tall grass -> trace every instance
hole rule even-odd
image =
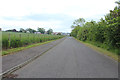
[[[2,32],[2,49],[6,49],[20,47],[28,45],[35,43],[46,42],[44,41],[54,40],[60,38],[64,37],[63,36],[57,35],[53,35],[41,34],[37,34],[23,33],[9,32]]]
[[[1,54],[2,46],[2,32],[0,30],[0,52]]]

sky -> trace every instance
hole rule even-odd
[[[44,28],[47,30],[51,28],[55,32],[71,32],[71,26],[75,20],[79,18],[83,18],[87,21],[93,20],[98,21],[99,21],[100,18],[104,18],[104,14],[105,16],[108,12],[109,14],[109,10],[113,10],[116,5],[115,2],[117,0],[0,0],[0,27],[2,27],[2,30],[15,29],[19,30],[21,28],[28,29],[26,28],[31,28],[37,30],[38,27],[43,28]]]

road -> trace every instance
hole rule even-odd
[[[46,44],[42,44],[42,45],[27,49],[17,52],[14,54],[10,54],[2,57],[2,72],[5,72],[9,70],[15,66],[20,65],[18,64],[24,63],[24,62],[29,60],[30,59],[31,59],[35,56],[41,55],[43,53],[56,45],[63,41],[65,38],[61,38],[63,39],[59,39]]]
[[[110,58],[105,56],[102,54],[95,51],[88,47],[87,47],[83,44],[77,41],[74,38],[68,37],[56,46],[48,51],[38,58],[20,69],[13,73],[18,75],[17,78],[118,78],[118,66],[117,62],[116,62]]]

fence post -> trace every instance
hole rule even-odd
[[[28,40],[29,38],[29,33],[28,35]]]
[[[8,40],[8,44],[9,42],[8,48],[10,48],[11,36],[9,32]]]
[[[34,40],[35,39],[35,35],[33,35]]]
[[[36,43],[35,36],[33,33],[33,42]]]
[[[21,41],[21,34],[19,36]]]

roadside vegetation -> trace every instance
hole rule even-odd
[[[57,39],[62,37],[64,36],[56,35],[40,34],[36,34],[24,33],[8,32],[2,32],[2,48],[3,50],[13,48],[21,47],[26,45],[30,45],[30,44],[43,42]]]
[[[16,52],[30,48],[38,46],[49,43],[53,41],[54,41],[56,40],[51,40],[49,41],[48,41],[40,43],[34,43],[30,45],[28,45],[21,47],[14,48],[3,50],[2,51],[1,55],[2,53],[2,57],[3,55],[12,54]]]
[[[2,51],[2,33],[0,29],[0,55]]]
[[[93,20],[89,21],[91,22],[86,22],[85,19],[81,18],[78,19],[74,21],[72,26],[73,30],[72,29],[71,36],[72,36],[76,38],[81,41],[89,43],[101,48],[102,48],[115,54],[116,55],[120,55],[120,2],[115,2],[119,5],[115,7],[114,10],[109,10],[111,11],[107,14],[106,14],[104,19],[102,18],[97,22]]]
[[[26,29],[21,28],[20,31],[15,30],[17,29],[10,30],[2,31],[2,37],[0,41],[3,41],[1,42],[2,44],[2,55],[4,55],[12,53],[25,49],[36,46],[50,42],[54,40],[59,39],[65,36],[61,35],[55,35],[51,34],[54,32],[52,31],[54,30],[50,29],[47,31],[46,32],[44,28],[38,28],[38,29],[37,31],[33,29],[29,28],[25,30]]]

